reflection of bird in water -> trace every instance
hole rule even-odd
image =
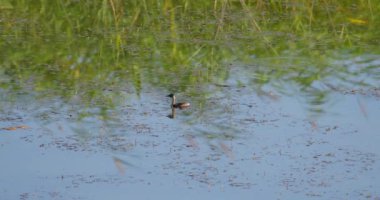
[[[174,94],[170,94],[168,95],[167,96],[167,97],[171,97],[172,99],[171,107],[174,108],[184,109],[190,107],[190,103],[186,102],[184,102],[176,103],[176,98]]]

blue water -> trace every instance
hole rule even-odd
[[[281,90],[273,86],[266,86],[260,93],[250,82],[251,74],[241,68],[231,72],[231,77],[223,83],[229,87],[223,87],[211,84],[205,88],[205,96],[191,98],[185,93],[179,93],[178,98],[191,101],[192,107],[187,110],[178,110],[174,119],[166,117],[171,112],[165,91],[146,85],[139,96],[119,92],[119,100],[114,109],[108,109],[108,118],[98,114],[101,110],[97,104],[84,106],[78,105],[75,100],[67,102],[56,97],[37,99],[35,94],[21,94],[18,100],[4,101],[1,115],[0,128],[26,126],[15,130],[0,130],[0,199],[190,199],[379,199],[380,177],[379,151],[380,129],[378,121],[380,115],[379,90],[352,93],[339,91],[329,91],[327,100],[320,104],[307,103],[306,93],[297,93],[297,87],[291,84],[283,84]]]

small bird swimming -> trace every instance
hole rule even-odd
[[[176,98],[174,94],[170,94],[166,96],[172,98],[172,100],[171,107],[174,108],[184,109],[190,107],[190,103],[186,102],[184,102],[176,103]]]

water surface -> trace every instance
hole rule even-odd
[[[108,4],[63,2],[27,4],[22,1],[10,3],[0,3],[0,46],[1,50],[0,75],[0,199],[188,199],[379,199],[380,177],[379,150],[380,87],[380,61],[377,12],[380,8],[370,2],[354,4],[331,1],[327,4],[279,4],[259,1],[245,3],[232,1],[207,3],[194,1],[157,3],[152,1],[123,3],[109,0]],[[189,109],[175,111],[175,117],[171,117],[169,93],[175,93],[179,100],[192,103]]]

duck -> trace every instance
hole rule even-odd
[[[176,98],[174,94],[170,94],[166,96],[172,98],[172,100],[171,107],[174,108],[184,109],[190,107],[190,103],[186,102],[184,102],[176,103]]]

